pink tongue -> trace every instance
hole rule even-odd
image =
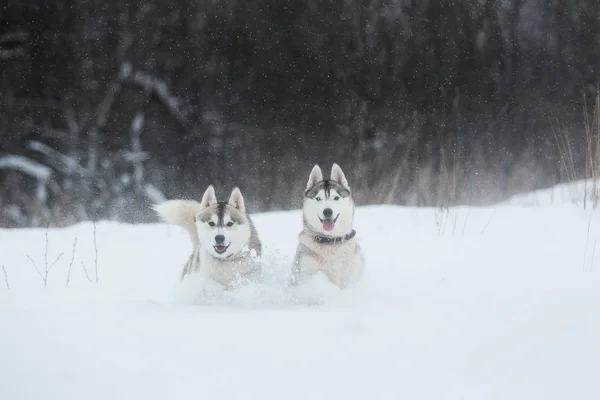
[[[325,231],[329,231],[333,230],[335,225],[333,221],[328,219],[323,221],[323,228]]]

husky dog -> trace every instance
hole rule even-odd
[[[292,270],[292,284],[297,284],[301,280],[320,271],[324,273],[332,283],[342,288],[356,281],[362,273],[364,264],[364,258],[355,237],[356,232],[353,228],[354,206],[349,185],[343,172],[339,166],[334,163],[331,170],[330,179],[323,179],[323,175],[319,166],[315,165],[310,174],[304,196],[303,209],[303,217],[304,227],[299,236],[299,241]]]
[[[256,258],[261,256],[261,244],[251,219],[246,213],[244,200],[240,191],[237,187],[233,189],[228,202],[217,201],[214,188],[211,184],[205,192],[200,203],[192,200],[170,200],[152,207],[165,222],[183,227],[188,233],[193,243],[194,249],[181,274],[181,280],[191,273],[198,273],[202,276],[220,283],[230,288],[236,286],[244,281],[255,281],[260,274],[260,265]]]

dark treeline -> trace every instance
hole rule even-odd
[[[298,207],[309,171],[315,162],[327,169],[337,161],[347,173],[359,204],[386,203],[420,205],[483,204],[513,193],[583,176],[584,113],[595,102],[600,66],[600,2],[596,0],[332,0],[149,0],[127,1],[85,0],[5,0],[0,10],[0,226],[63,225],[86,219],[113,219],[132,222],[155,220],[148,204],[167,198],[198,198],[209,183],[215,183],[218,195],[226,196],[234,185],[239,185],[252,211]],[[576,154],[569,169],[555,136],[567,137]]]

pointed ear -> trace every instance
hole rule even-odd
[[[228,203],[233,206],[240,211],[240,212],[245,213],[245,205],[243,197],[238,187],[235,187],[232,191],[231,195],[229,199]]]
[[[213,185],[209,185],[204,194],[200,203],[202,208],[205,208],[217,203],[217,201],[215,191]]]
[[[337,163],[334,163],[332,167],[330,176],[332,180],[338,183],[344,187],[348,189],[350,189],[348,185],[348,182],[342,170]]]
[[[315,165],[312,170],[309,177],[307,184],[306,190],[308,190],[314,186],[314,185],[323,180],[323,175],[321,170],[319,166]]]

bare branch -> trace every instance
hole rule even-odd
[[[134,164],[147,160],[150,158],[150,154],[146,152],[132,152],[124,151],[126,152],[122,152],[122,154],[124,161]]]
[[[122,88],[122,81],[128,78],[131,73],[131,65],[128,63],[123,63],[117,76],[108,87],[105,96],[98,106],[96,113],[96,117],[93,125],[89,128],[87,138],[89,142],[88,160],[88,164],[87,168],[93,176],[95,174],[98,156],[99,138],[99,130],[104,127],[108,119],[108,115],[118,95]]]
[[[7,44],[24,42],[28,39],[29,35],[27,32],[21,31],[16,31],[12,32],[9,32],[5,33],[0,36],[0,45],[7,45]]]
[[[39,275],[42,279],[43,280],[45,285],[46,285],[46,279],[45,279],[43,274],[42,273],[38,268],[33,259],[28,255],[27,256],[27,257],[31,262],[33,266],[38,273]]]
[[[61,252],[57,257],[53,263],[52,263],[48,269],[48,272],[52,269],[59,260],[64,254],[64,252]]]
[[[583,269],[581,270],[585,271],[585,267],[588,249],[589,240],[590,234],[590,230],[592,213],[590,213],[590,216],[588,220],[587,232],[585,248],[584,252],[583,265]]]
[[[161,79],[148,73],[140,71],[136,71],[132,76],[131,81],[139,86],[140,86],[150,93],[155,94],[160,101],[165,105],[172,116],[178,121],[184,125],[188,123],[187,116],[185,112],[180,109],[180,99],[171,93],[167,84]]]
[[[77,135],[79,134],[80,130],[79,124],[78,124],[75,112],[72,108],[68,107],[65,113],[65,118],[69,133],[72,135],[74,134]]]
[[[7,289],[10,290],[10,287],[8,279],[7,272],[4,265],[2,265],[2,269],[4,273],[4,276]]]
[[[44,254],[45,268],[45,276],[44,281],[47,282],[48,272],[49,271],[48,264],[48,250],[49,240],[48,236],[49,230],[49,223],[47,223],[45,233],[45,250]]]
[[[0,156],[0,169],[11,169],[16,170],[44,182],[48,182],[52,175],[52,170],[46,166],[26,157],[12,155]]]
[[[6,60],[26,55],[25,44],[29,36],[27,32],[19,31],[14,32],[3,33],[0,37],[0,60]]]
[[[132,151],[131,155],[148,155],[142,152],[141,137],[141,133],[143,126],[145,117],[143,111],[138,111],[135,116],[131,123],[131,127],[130,131]],[[143,159],[139,158],[132,161],[134,170],[134,174],[136,187],[139,191],[141,189],[144,175],[144,167],[142,163]]]
[[[75,255],[76,246],[77,242],[77,237],[75,237],[73,245],[72,257],[70,262],[69,264],[67,278],[66,282],[66,286],[68,286],[70,279],[71,269],[74,261]]]
[[[94,220],[93,225],[93,237],[95,253],[95,275],[96,285],[98,282],[98,255],[97,240],[96,227],[96,223]]]
[[[86,177],[90,176],[89,171],[79,164],[75,158],[67,156],[39,141],[28,141],[27,147],[32,150],[41,153],[48,157],[50,161],[52,161],[55,167],[68,174],[76,173],[82,177]]]
[[[18,48],[8,49],[0,49],[0,60],[6,60],[23,56],[26,54],[25,49],[21,47],[16,47]]]
[[[82,260],[81,265],[81,266],[84,272],[87,279],[91,284],[92,282],[92,280],[91,280],[83,262]]]
[[[488,227],[490,223],[496,212],[496,209],[494,209],[494,210],[486,222],[484,226],[481,231],[481,234],[484,234]]]

